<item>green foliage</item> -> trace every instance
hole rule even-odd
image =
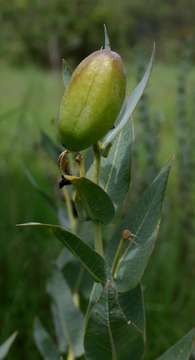
[[[12,334],[4,343],[0,345],[0,360],[3,360],[7,355],[13,343],[14,342],[17,335],[17,332],[16,332]]]
[[[60,163],[60,168],[64,182],[64,186],[71,185],[70,191],[64,190],[69,220],[69,230],[61,226],[37,223],[26,223],[21,226],[31,226],[49,231],[58,238],[74,257],[68,257],[63,254],[61,260],[56,262],[58,268],[54,269],[47,285],[47,290],[52,300],[52,311],[58,346],[54,345],[46,331],[42,329],[39,322],[39,336],[36,336],[36,342],[45,359],[47,359],[47,345],[44,349],[45,340],[54,351],[53,359],[59,352],[67,354],[67,358],[76,359],[84,353],[84,357],[88,360],[107,359],[123,360],[131,358],[141,360],[144,356],[146,335],[145,322],[144,297],[140,283],[143,277],[156,241],[161,216],[161,212],[170,169],[170,163],[163,168],[159,174],[147,188],[135,206],[128,206],[127,196],[119,191],[119,197],[115,198],[115,193],[120,185],[125,187],[125,191],[127,195],[130,183],[130,169],[131,147],[133,136],[132,123],[130,128],[129,119],[143,92],[150,75],[154,54],[154,50],[145,75],[125,104],[120,115],[115,129],[111,130],[102,143],[94,145],[94,158],[86,178],[84,161],[86,153],[74,155],[65,159],[69,163],[67,175],[67,164],[63,169],[62,158],[68,154],[63,151]],[[75,203],[78,199],[88,215],[86,219],[81,219],[75,208]],[[66,275],[68,264],[73,268],[79,265],[79,271],[76,282],[72,273],[70,278]],[[189,349],[189,336],[182,340],[182,346],[187,349],[182,360],[188,360],[186,356],[190,355],[192,348]],[[86,293],[83,268],[88,272],[94,282],[93,289],[90,282]],[[120,222],[114,220],[111,227],[106,227],[114,217],[114,208],[111,198],[118,207],[118,218]],[[177,346],[168,351],[168,356],[178,352]],[[95,232],[89,235],[91,224]],[[76,167],[81,176],[75,176]],[[79,234],[84,224],[81,240]],[[91,247],[91,243],[95,245],[95,251]],[[126,207],[120,207],[125,201]],[[104,158],[101,166],[102,154]],[[65,278],[62,272],[64,267]],[[83,315],[85,324],[83,328]],[[108,180],[111,186],[107,186]],[[77,260],[81,263],[81,269]],[[115,175],[119,170],[119,175]]]

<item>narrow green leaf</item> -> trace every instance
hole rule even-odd
[[[67,351],[67,342],[65,337],[64,336],[63,330],[61,324],[61,318],[60,320],[58,309],[55,303],[52,303],[51,306],[52,317],[55,331],[56,338],[58,350],[59,350],[60,354],[65,354]]]
[[[102,158],[101,177],[100,181],[103,188],[109,195],[117,207],[117,208],[121,206],[128,192],[130,182],[131,164],[131,146],[134,139],[133,125],[132,121],[128,121],[128,122],[117,136],[112,146],[107,158]]]
[[[108,33],[106,25],[104,23],[104,49],[110,50],[111,49],[109,36]]]
[[[114,215],[114,207],[112,202],[110,198],[102,188],[88,179],[83,177],[79,178],[75,177],[72,181],[73,184],[77,190],[83,204],[88,215],[90,219],[105,224],[109,223],[112,219]]]
[[[42,324],[38,318],[35,319],[34,328],[34,339],[37,347],[44,360],[59,360],[60,355],[55,344],[48,333],[44,328]]]
[[[130,322],[133,323],[135,327],[137,327],[142,334],[144,339],[145,339],[145,312],[143,295],[143,291],[141,286],[140,283],[137,287],[126,292],[120,293],[118,294],[119,298],[119,302],[122,309],[128,321],[132,321]]]
[[[1,346],[0,344],[0,360],[3,360],[7,355],[13,343],[14,342],[17,335],[17,332],[13,333]]]
[[[72,296],[69,288],[62,274],[58,269],[54,269],[48,282],[47,287],[47,291],[56,306],[57,314],[58,315],[56,320],[59,320],[59,324],[62,332],[63,337],[67,340],[68,345],[75,357],[83,355],[83,317],[80,312],[75,306],[72,300]]]
[[[162,170],[145,192],[136,206],[130,209],[121,227],[117,230],[118,234],[118,237],[121,236],[121,230],[128,228],[135,236],[135,241],[130,241],[121,259],[118,273],[117,274],[117,282],[120,293],[121,292],[129,290],[137,286],[140,282],[145,270],[154,247],[159,225],[162,205],[166,188],[170,168],[170,164],[167,164]]]
[[[63,147],[60,146],[54,143],[54,141],[43,131],[41,131],[41,145],[45,151],[50,157],[50,158],[56,162],[58,161],[59,156],[63,150]]]
[[[142,356],[144,349],[143,336],[135,326],[127,320],[120,306],[116,289],[113,283],[109,281],[106,285],[102,294],[98,302],[91,309],[86,327],[84,346],[85,346],[85,355],[87,360],[127,360],[131,359],[136,360],[140,360]]]
[[[192,353],[193,349],[195,346],[195,329],[192,329],[188,334],[183,337],[180,341],[173,346],[167,351],[156,360],[189,360]]]
[[[23,226],[28,227],[37,227],[41,229],[49,230],[53,234],[64,244],[75,257],[79,259],[85,269],[87,270],[94,280],[94,281],[104,283],[106,278],[106,274],[105,265],[104,259],[97,253],[93,250],[78,237],[72,233],[67,231],[63,228],[59,226],[50,224],[35,223],[31,222],[31,223],[20,224],[16,226],[23,227]]]
[[[155,50],[155,46],[154,46],[150,60],[145,73],[141,81],[140,82],[129,97],[127,97],[123,105],[120,113],[116,122],[117,124],[115,128],[108,133],[104,139],[102,146],[103,149],[107,148],[113,141],[118,134],[126,124],[132,115],[142,95],[150,77],[151,72],[154,58]]]

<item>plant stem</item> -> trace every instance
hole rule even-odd
[[[73,353],[71,349],[70,349],[68,353],[68,355],[67,360],[75,360],[74,354]]]
[[[95,249],[99,254],[103,256],[104,252],[103,248],[102,231],[101,223],[97,222],[95,224],[94,222],[95,230]],[[93,148],[94,152],[95,167],[94,172],[94,182],[97,184],[99,184],[100,173],[101,157],[98,144],[95,144]]]
[[[76,231],[76,220],[73,214],[72,204],[71,201],[69,193],[67,189],[65,187],[64,192],[64,196],[67,208],[68,214],[69,217],[71,230],[74,232]]]
[[[99,184],[100,171],[101,157],[99,149],[98,144],[95,144],[93,148],[94,150],[94,158],[95,162],[94,177],[94,182],[97,184]]]
[[[126,240],[123,238],[122,237],[120,241],[117,249],[115,255],[112,267],[112,272],[113,278],[116,273],[119,263],[123,250],[125,243]]]

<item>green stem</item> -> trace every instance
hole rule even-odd
[[[120,259],[124,248],[125,242],[126,240],[124,238],[120,238],[122,239],[120,240],[118,248],[117,248],[113,262],[112,269],[112,273],[113,277],[114,277],[117,271]]]
[[[95,230],[95,249],[99,254],[103,256],[104,254],[103,245],[102,234],[102,230],[101,223],[97,222],[95,224],[94,222]],[[98,144],[95,144],[93,148],[94,152],[95,167],[94,172],[94,182],[97,184],[99,184],[100,173],[101,157]]]
[[[94,150],[94,158],[95,162],[94,177],[94,182],[97,184],[99,184],[100,170],[101,161],[101,157],[98,144],[95,144],[93,148]]]
[[[76,226],[77,222],[73,214],[72,204],[71,201],[69,193],[67,189],[65,187],[64,192],[64,196],[67,208],[67,210],[70,222],[70,226],[73,232],[77,231],[76,230]]]

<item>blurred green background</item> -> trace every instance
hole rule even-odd
[[[0,80],[0,187],[1,191],[0,212],[0,344],[13,330],[18,329],[19,335],[8,359],[41,359],[34,345],[32,334],[33,318],[38,314],[47,324],[49,311],[48,299],[45,293],[45,284],[50,267],[61,246],[52,238],[44,239],[37,233],[22,232],[17,230],[14,224],[32,220],[56,223],[56,216],[29,182],[24,170],[28,168],[42,187],[51,194],[55,193],[59,174],[57,167],[42,150],[40,133],[42,129],[48,133],[52,139],[57,140],[55,124],[63,88],[61,72],[61,61],[64,57],[72,68],[85,56],[103,45],[103,23],[108,26],[112,47],[120,53],[126,65],[129,91],[133,88],[143,71],[155,39],[157,46],[156,60],[150,84],[134,117],[136,136],[134,151],[134,161],[133,182],[135,197],[141,192],[158,170],[170,157],[175,156],[158,244],[145,278],[145,288],[148,333],[148,360],[152,360],[193,326],[195,317],[195,292],[194,288],[195,266],[195,226],[194,222],[195,196],[194,182],[195,168],[195,126],[194,122],[195,108],[195,43],[195,2],[191,0],[101,0],[97,1],[61,0],[12,0],[0,2]]]

